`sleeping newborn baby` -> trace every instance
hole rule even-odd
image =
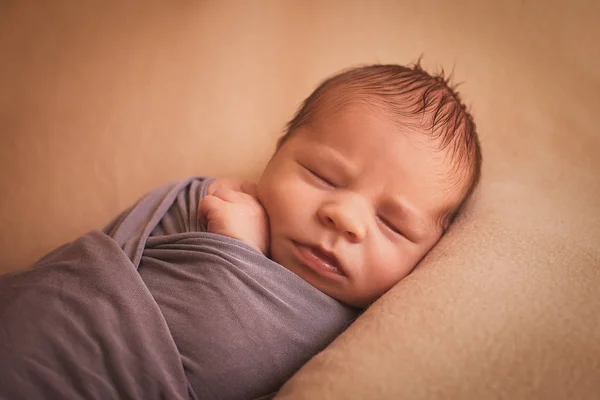
[[[99,398],[238,399],[269,398],[305,363],[344,330],[360,312],[409,274],[441,237],[476,186],[480,177],[481,155],[473,121],[457,95],[442,77],[432,77],[417,66],[377,65],[347,70],[323,82],[305,101],[291,122],[257,183],[194,177],[155,189],[111,222],[102,232],[92,231],[48,254],[29,270],[0,277],[0,390],[0,398],[61,399]]]
[[[438,241],[477,184],[480,172],[481,156],[474,123],[457,96],[442,79],[429,76],[420,67],[410,68],[394,65],[377,65],[346,71],[324,82],[304,103],[288,127],[257,185],[247,182],[213,181],[199,208],[208,230],[244,241],[333,298],[357,308],[366,307],[412,271],[419,261]]]

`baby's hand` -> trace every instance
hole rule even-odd
[[[199,207],[199,218],[206,227],[208,232],[220,234],[240,240],[252,246],[263,254],[267,256],[269,243],[269,225],[267,215],[262,205],[256,198],[256,185],[250,182],[233,180],[215,180],[210,184],[207,195],[201,201]]]

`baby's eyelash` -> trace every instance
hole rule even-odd
[[[334,187],[336,186],[330,181],[309,168],[305,167],[312,175],[327,185]]]
[[[400,235],[404,236],[402,232],[396,227],[384,218],[380,217],[378,217],[381,222],[389,229],[395,233]]]

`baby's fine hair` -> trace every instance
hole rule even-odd
[[[320,115],[328,115],[350,103],[361,103],[382,110],[407,131],[427,135],[440,151],[448,149],[452,166],[448,178],[453,187],[460,187],[463,194],[459,203],[441,213],[439,220],[440,224],[445,227],[451,223],[479,183],[481,173],[482,155],[475,124],[472,117],[461,100],[460,95],[445,76],[443,71],[437,74],[429,75],[418,62],[410,66],[394,65],[370,65],[348,69],[323,81],[302,104],[292,120],[288,122],[285,133],[278,142],[278,148],[298,129],[308,125]]]

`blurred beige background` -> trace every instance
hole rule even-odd
[[[422,55],[425,68],[451,70],[476,119],[484,152],[483,184],[467,212],[413,274],[373,306],[341,338],[306,366],[285,388],[282,397],[296,399],[433,398],[600,399],[600,293],[600,130],[600,1],[477,1],[473,0],[387,1],[21,1],[0,1],[0,271],[23,268],[49,250],[89,230],[99,228],[146,191],[173,179],[190,175],[257,177],[273,151],[276,138],[297,106],[323,78],[351,65],[370,63],[409,63]]]

